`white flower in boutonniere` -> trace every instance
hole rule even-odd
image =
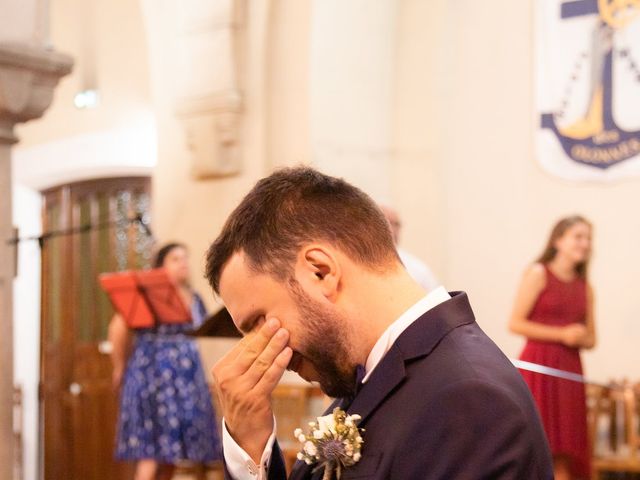
[[[363,441],[361,434],[365,430],[357,428],[357,422],[362,418],[358,415],[348,415],[341,408],[335,408],[331,414],[317,418],[317,422],[309,422],[310,431],[306,434],[299,428],[294,431],[294,435],[302,445],[301,451],[297,454],[297,458],[309,465],[316,463],[318,464],[314,471],[324,467],[323,480],[331,480],[334,471],[338,480],[339,480],[343,469],[353,465],[360,460]]]

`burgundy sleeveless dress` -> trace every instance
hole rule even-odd
[[[586,419],[587,415],[584,384],[531,372],[520,370],[532,393],[538,407],[553,455],[566,457],[570,461],[573,475],[578,478],[590,479],[590,459]],[[546,277],[546,286],[540,294],[529,316],[529,320],[552,326],[563,326],[572,323],[584,323],[586,319],[586,283],[584,279],[578,278],[570,282],[565,282],[559,279],[545,265]],[[582,374],[582,368],[579,349],[567,347],[559,343],[537,341],[528,339],[520,358],[522,360],[571,372]]]

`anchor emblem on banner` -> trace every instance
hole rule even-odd
[[[626,75],[631,75],[634,84],[640,89],[640,65],[634,58],[640,58],[640,42],[625,44],[625,31],[632,27],[640,26],[640,0],[575,0],[561,3],[560,15],[563,20],[597,14],[597,20],[588,49],[580,53],[572,72],[561,103],[555,111],[541,114],[541,127],[552,131],[566,154],[573,161],[601,169],[606,169],[640,154],[640,131],[621,128],[614,117],[614,102],[617,89],[614,77],[614,62],[621,62]],[[565,118],[576,82],[589,81],[589,100],[583,115],[568,122]],[[640,117],[640,103],[635,109]]]

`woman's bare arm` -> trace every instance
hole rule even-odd
[[[594,307],[594,295],[593,290],[590,284],[587,284],[587,299],[586,322],[586,328],[587,332],[584,338],[580,343],[580,347],[587,349],[591,349],[595,347],[596,343],[596,332],[595,328]]]
[[[129,353],[131,338],[131,334],[127,325],[121,315],[115,314],[111,319],[108,330],[108,338],[112,345],[111,359],[113,366],[113,384],[115,388],[119,387],[127,360]]]
[[[559,327],[548,325],[544,325],[538,322],[531,321],[527,318],[534,306],[539,296],[546,284],[546,276],[544,268],[541,264],[534,264],[524,273],[519,287],[517,293],[509,323],[509,329],[514,333],[522,335],[533,340],[563,343],[564,344],[574,339],[568,339],[569,333],[572,329],[567,330],[567,327]]]

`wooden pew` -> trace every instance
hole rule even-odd
[[[592,468],[592,480],[600,480],[605,472],[640,473],[640,384],[633,385],[627,381],[619,383],[611,382],[610,388],[595,386],[588,386],[589,420],[589,428],[593,453]]]

